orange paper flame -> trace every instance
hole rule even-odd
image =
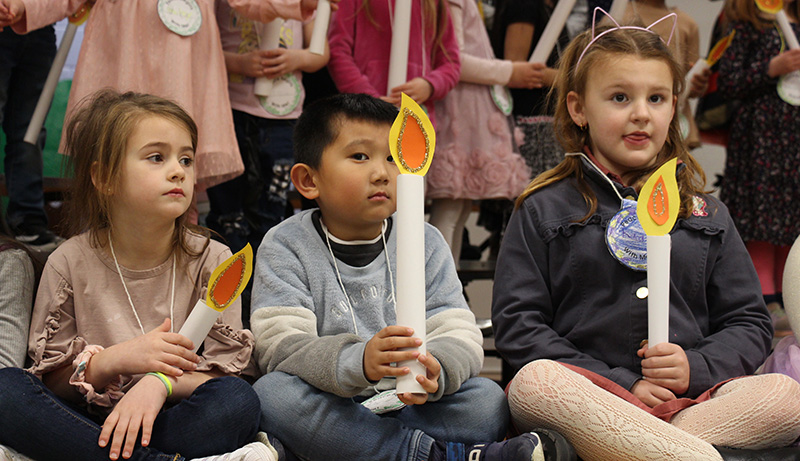
[[[672,159],[663,165],[651,175],[642,188],[637,203],[637,216],[647,235],[665,235],[669,233],[676,222],[679,211],[680,199],[676,176],[677,159]]]
[[[219,311],[222,311],[231,305],[241,293],[247,284],[252,274],[252,262],[253,258],[252,249],[249,244],[240,251],[229,258],[217,267],[213,272],[209,281],[209,286],[206,301],[207,305]]]
[[[435,134],[432,124],[422,108],[403,92],[401,109],[390,130],[390,151],[401,173],[406,174],[415,174],[423,176],[428,172],[435,148]]]
[[[88,2],[81,5],[76,12],[69,16],[68,20],[69,22],[78,26],[83,24],[88,18],[91,8],[91,4]]]
[[[759,9],[763,11],[768,13],[775,14],[783,9],[783,0],[755,0],[756,3]]]
[[[707,60],[706,60],[709,66],[713,66],[723,55],[727,49],[730,45],[735,35],[736,31],[734,29],[730,34],[724,37],[717,42],[714,46],[709,53]]]

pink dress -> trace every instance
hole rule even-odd
[[[158,0],[97,0],[89,16],[70,94],[65,119],[65,125],[81,101],[98,90],[108,87],[121,91],[132,91],[152,94],[173,100],[179,104],[193,117],[199,128],[196,170],[197,181],[207,187],[235,177],[244,171],[235,136],[227,87],[227,78],[214,9],[214,0],[196,0],[202,15],[202,23],[195,34],[185,37],[170,31],[161,21],[157,12]],[[77,10],[86,0],[24,0],[27,15],[12,28],[19,33],[26,33],[62,19]],[[251,18],[266,22],[277,16],[302,18],[299,0],[229,0],[230,5]],[[60,151],[64,151],[63,137]]]
[[[513,138],[513,122],[495,103],[491,93],[492,84],[505,85],[511,76],[512,62],[495,59],[486,30],[474,0],[448,0],[457,34],[461,38],[461,82],[442,100],[436,102],[437,120],[437,144],[433,161],[427,176],[426,197],[436,199],[512,199],[518,196],[530,180],[530,170],[516,148],[516,143]]]

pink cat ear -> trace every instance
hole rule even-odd
[[[598,11],[607,17],[616,27],[616,28],[620,28],[619,23],[607,12],[602,8],[596,6],[593,12],[592,27],[592,39],[595,39],[595,29],[597,22],[597,17]],[[602,22],[602,17],[601,20]]]
[[[657,20],[645,29],[649,30],[656,25],[666,20],[672,19],[673,22],[671,31],[669,36],[665,43],[669,46],[674,35],[675,30],[677,25],[677,13],[671,13]]]

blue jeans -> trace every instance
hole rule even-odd
[[[483,378],[468,379],[457,392],[434,402],[413,406],[379,416],[362,406],[358,399],[344,398],[322,391],[295,376],[279,372],[271,372],[259,379],[253,386],[261,401],[261,429],[273,435],[298,457],[308,460],[359,459],[390,460],[427,460],[434,439],[469,444],[497,441],[504,438],[508,427],[509,413],[506,397],[502,389],[493,381]]]
[[[250,385],[242,379],[233,377],[213,378],[198,387],[190,397],[171,407],[160,412],[155,421],[150,445],[146,448],[137,443],[130,460],[179,460],[230,452],[255,439],[259,421],[259,402]],[[36,377],[18,368],[0,369],[0,442],[38,461],[72,459],[109,461],[110,443],[104,448],[97,446],[103,417],[94,416],[59,399]]]
[[[0,32],[0,120],[6,137],[5,158],[5,177],[9,200],[7,215],[8,223],[13,227],[24,223],[47,225],[47,219],[44,209],[44,198],[42,184],[43,169],[42,152],[44,145],[44,129],[40,134],[36,145],[25,143],[23,139],[56,53],[54,27],[48,26],[25,35],[17,35],[8,26]]]
[[[286,215],[290,182],[289,174],[293,161],[293,151],[292,134],[295,120],[266,119],[234,110],[233,117],[237,140],[245,169],[245,174],[207,190],[210,208],[206,225],[224,237],[234,253],[249,243],[256,251],[267,231],[282,221]]]

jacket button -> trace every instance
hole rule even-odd
[[[640,299],[644,299],[648,297],[649,292],[648,288],[643,286],[643,287],[638,288],[636,292],[636,296]]]

